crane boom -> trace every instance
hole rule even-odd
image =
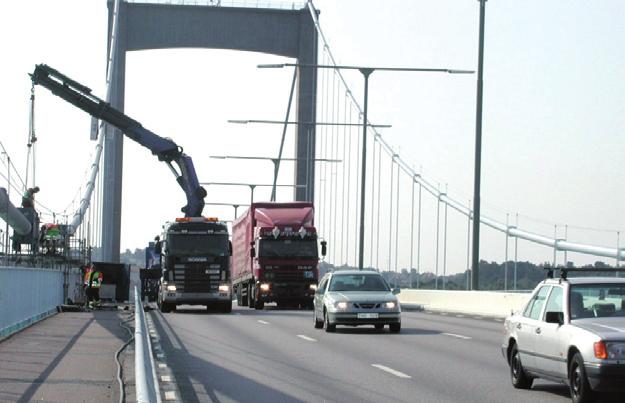
[[[38,64],[30,76],[34,85],[40,85],[48,89],[54,94],[91,115],[119,129],[127,136],[141,145],[147,148],[162,161],[168,164],[174,174],[179,185],[185,192],[187,203],[182,209],[186,217],[201,216],[204,205],[205,190],[199,183],[192,160],[175,142],[170,139],[162,137],[145,128],[138,122],[91,93],[91,89],[79,83],[56,70],[44,64]],[[177,171],[172,162],[179,166]]]

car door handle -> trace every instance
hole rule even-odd
[[[541,332],[541,329],[539,328],[538,328],[534,331],[538,334],[542,333]]]
[[[517,329],[521,329],[522,325],[521,327],[521,323],[518,323],[516,326]]]

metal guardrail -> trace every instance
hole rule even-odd
[[[136,401],[140,403],[149,403],[154,402],[161,403],[160,388],[156,374],[149,335],[139,291],[135,285],[134,289],[135,315],[135,371]]]

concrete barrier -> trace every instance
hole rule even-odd
[[[513,293],[481,291],[456,291],[424,290],[402,289],[398,297],[401,304],[407,307],[413,307],[418,306],[425,310],[451,312],[470,315],[480,315],[501,318],[508,316],[511,312],[520,310],[528,299],[530,295],[529,293]]]
[[[0,339],[10,335],[56,312],[58,306],[63,304],[64,290],[64,278],[66,274],[62,270],[15,267],[0,267]],[[80,277],[76,272],[71,272],[69,278]]]

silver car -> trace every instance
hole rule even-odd
[[[377,329],[383,329],[385,325],[389,325],[390,332],[397,333],[401,331],[401,310],[399,302],[395,294],[399,293],[399,289],[392,290],[384,279],[379,273],[372,271],[360,271],[349,270],[328,273],[322,278],[316,291],[314,299],[313,320],[315,328],[324,328],[327,333],[335,331],[337,325],[357,326],[362,325],[373,325]]]
[[[559,279],[547,279],[538,285],[522,311],[511,315],[505,320],[502,353],[509,364],[512,383],[515,388],[530,389],[534,378],[541,378],[568,384],[573,402],[577,403],[594,401],[597,391],[625,391],[625,278],[566,278],[567,271],[562,271],[563,276]]]

